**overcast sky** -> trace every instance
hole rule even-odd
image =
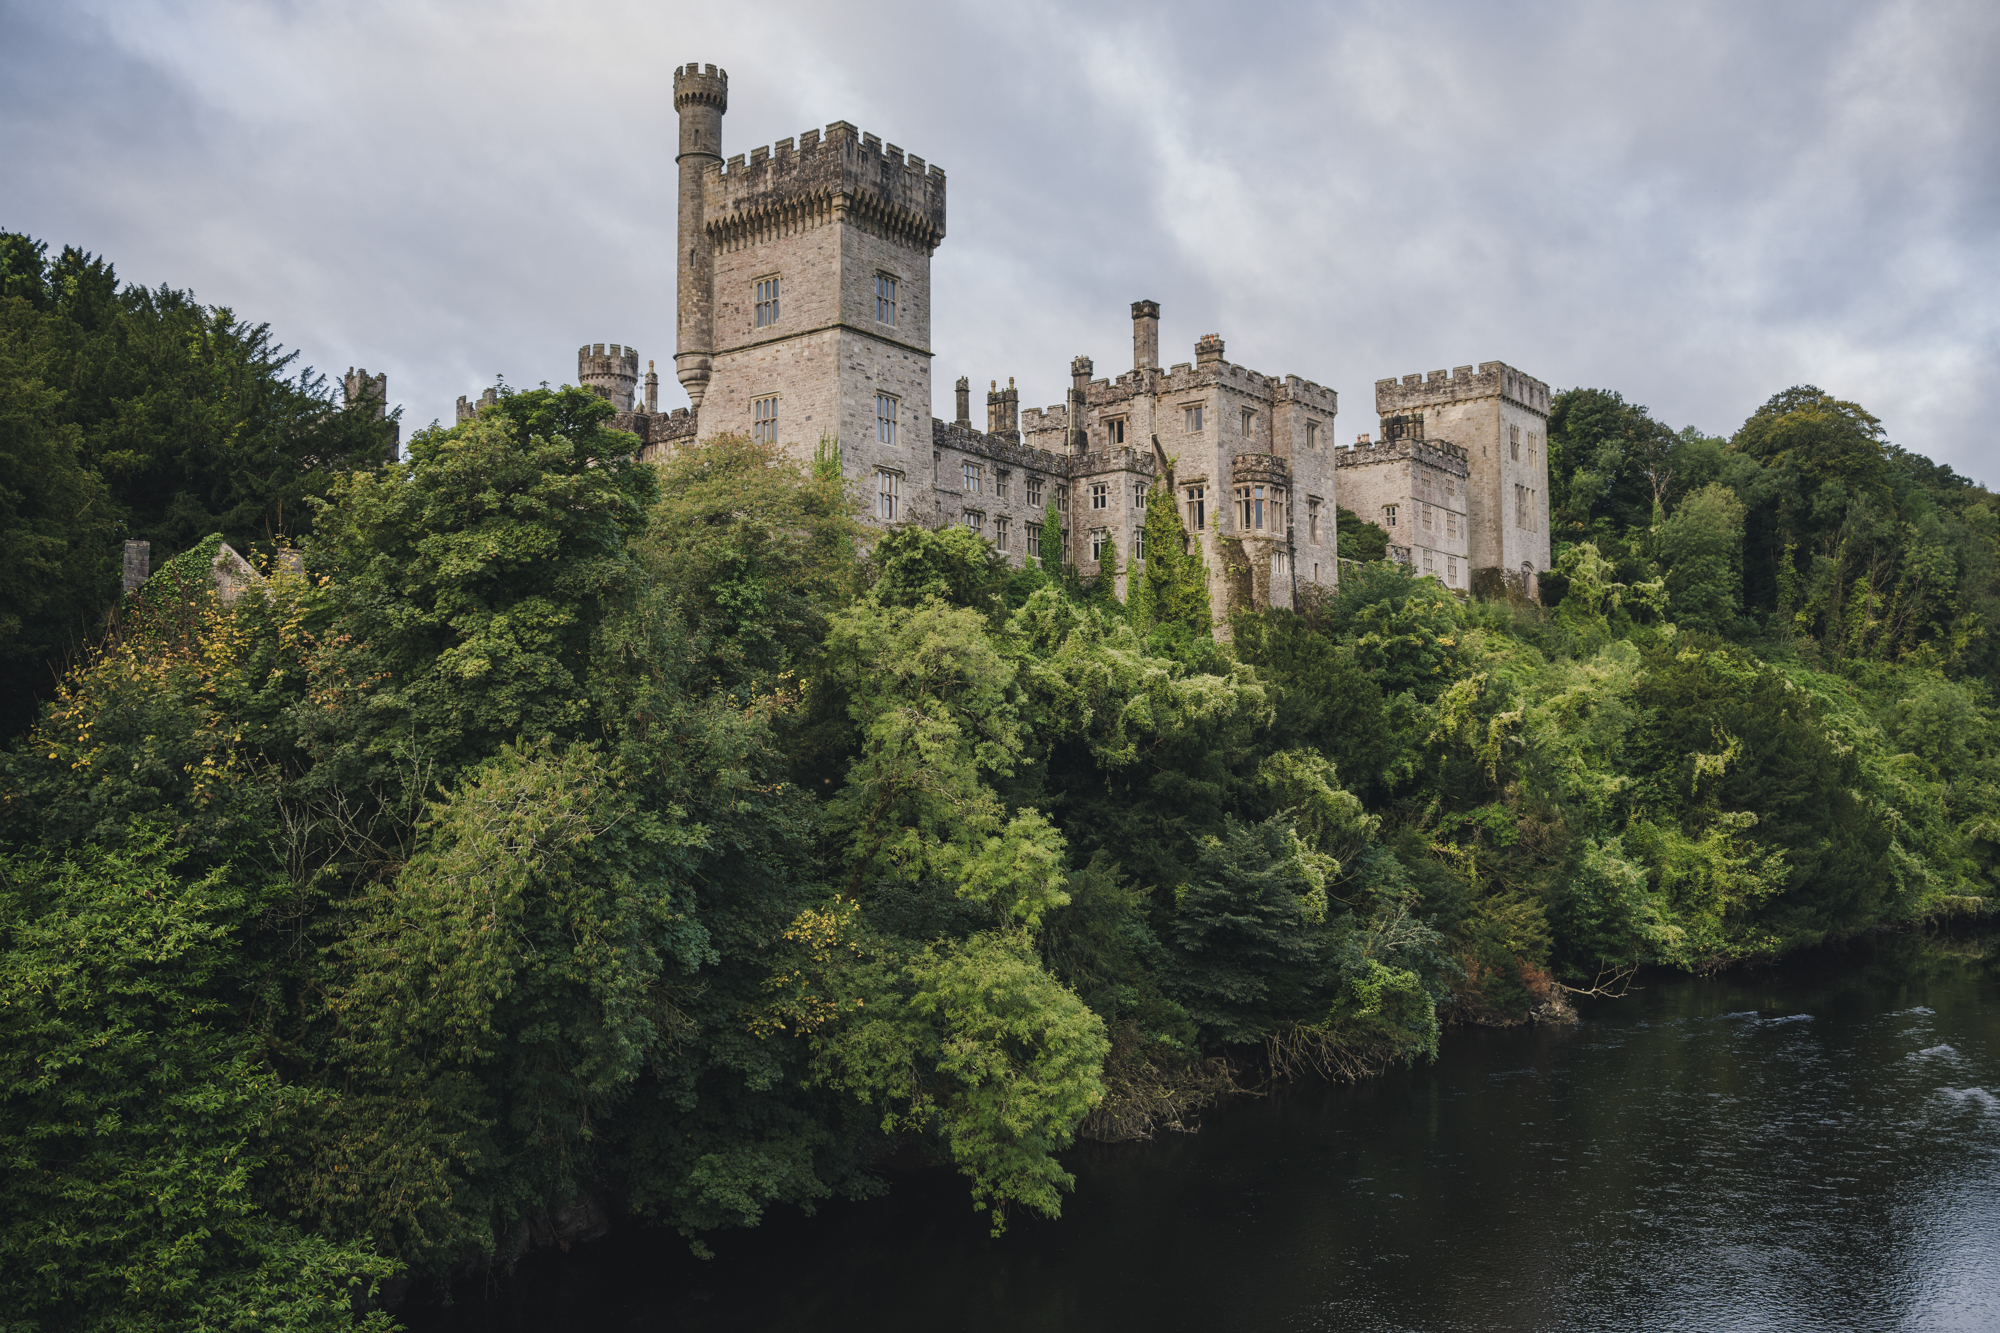
[[[318,368],[386,370],[408,431],[502,375],[516,385],[573,380],[578,343],[625,342],[661,364],[663,404],[685,402],[673,380],[674,64],[713,61],[731,75],[724,152],[737,153],[844,118],[948,172],[948,236],[934,258],[934,411],[949,416],[953,380],[1018,377],[1024,406],[1061,402],[1072,355],[1093,355],[1101,375],[1130,366],[1130,301],[1163,302],[1162,359],[1187,361],[1200,334],[1220,332],[1233,362],[1318,380],[1342,393],[1341,439],[1375,428],[1371,385],[1380,377],[1501,359],[1556,385],[1615,388],[1669,422],[1727,435],[1771,393],[1805,381],[1864,404],[1901,444],[2000,485],[1992,428],[2000,379],[2000,5],[1991,0],[1237,4],[713,3],[275,3],[0,0],[0,227],[108,255],[126,281],[170,284],[264,322]]]

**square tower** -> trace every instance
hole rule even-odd
[[[1550,568],[1546,439],[1550,399],[1549,385],[1498,361],[1376,381],[1376,406],[1386,440],[1414,439],[1454,444],[1465,453],[1467,544],[1475,591],[1497,592],[1504,582],[1516,582],[1533,597],[1538,575]]]
[[[945,231],[945,178],[942,170],[843,121],[722,161],[718,109],[727,89],[703,98],[679,95],[705,92],[717,75],[689,66],[675,78],[686,140],[697,134],[713,156],[687,146],[680,197],[682,246],[678,371],[698,409],[701,435],[733,430],[783,444],[808,457],[823,436],[838,440],[850,476],[885,470],[929,479],[931,462],[930,259]]]

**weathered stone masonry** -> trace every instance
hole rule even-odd
[[[674,70],[674,103],[679,117],[676,374],[693,407],[661,414],[650,361],[640,402],[637,351],[614,343],[580,348],[578,379],[617,405],[616,425],[639,436],[647,456],[702,433],[743,432],[808,455],[830,440],[879,523],[967,524],[1016,562],[1041,553],[1098,573],[1105,549],[1116,551],[1120,579],[1139,557],[1146,498],[1170,466],[1176,504],[1211,573],[1211,602],[1219,622],[1238,606],[1290,606],[1307,590],[1338,583],[1336,506],[1343,504],[1376,523],[1394,514],[1391,552],[1456,588],[1472,587],[1477,568],[1532,583],[1548,563],[1545,438],[1548,386],[1498,362],[1376,383],[1385,444],[1346,450],[1333,445],[1337,394],[1299,375],[1269,375],[1226,361],[1223,339],[1211,333],[1195,343],[1194,361],[1159,367],[1159,303],[1133,303],[1133,368],[1097,379],[1090,357],[1075,358],[1066,402],[1023,412],[1013,381],[991,380],[984,431],[970,422],[970,382],[957,382],[955,421],[931,416],[930,257],[945,236],[945,172],[843,121],[725,160],[720,132],[728,94],[726,71],[692,63]],[[1060,511],[1059,531],[1041,531],[1051,503]],[[460,399],[461,420],[482,405]]]

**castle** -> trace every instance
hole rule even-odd
[[[652,361],[641,382],[638,351],[615,343],[580,348],[577,378],[619,409],[612,425],[637,435],[648,458],[701,434],[739,431],[809,455],[829,439],[878,523],[966,524],[1012,561],[1053,557],[1096,575],[1113,552],[1122,596],[1125,570],[1143,559],[1143,511],[1151,488],[1167,484],[1208,568],[1217,620],[1239,607],[1290,607],[1339,583],[1337,507],[1385,527],[1393,556],[1462,591],[1481,577],[1534,591],[1535,575],[1548,568],[1545,384],[1496,361],[1376,383],[1383,442],[1335,445],[1336,392],[1300,375],[1270,375],[1227,361],[1221,336],[1201,337],[1190,361],[1160,367],[1158,303],[1134,301],[1131,369],[1099,379],[1088,356],[1074,359],[1066,402],[1022,411],[1013,382],[990,381],[983,428],[971,422],[969,379],[957,380],[954,420],[932,417],[930,256],[945,237],[946,177],[941,168],[842,121],[724,159],[727,72],[691,63],[673,72],[679,128],[676,375],[692,406],[661,414]],[[461,420],[493,396],[458,402]]]

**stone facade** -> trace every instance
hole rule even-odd
[[[1515,585],[1532,598],[1539,574],[1550,568],[1546,441],[1550,386],[1499,361],[1376,381],[1376,408],[1387,434],[1407,428],[1420,430],[1419,438],[1453,443],[1465,451],[1469,473],[1468,519],[1471,536],[1468,552],[1476,579]]]
[[[660,414],[652,362],[638,402],[638,352],[614,343],[581,348],[578,379],[618,406],[613,424],[640,437],[643,457],[700,435],[735,431],[781,444],[803,459],[832,441],[876,523],[967,524],[1015,562],[1043,554],[1098,574],[1105,549],[1116,550],[1120,584],[1137,558],[1148,492],[1168,484],[1208,567],[1217,623],[1242,606],[1293,606],[1310,590],[1336,588],[1339,504],[1381,523],[1393,506],[1392,551],[1458,590],[1471,587],[1476,566],[1534,574],[1548,567],[1545,451],[1547,386],[1499,363],[1377,382],[1377,409],[1389,427],[1382,446],[1343,450],[1334,445],[1335,391],[1296,375],[1269,375],[1228,361],[1219,335],[1198,340],[1192,361],[1159,367],[1159,303],[1133,303],[1133,368],[1099,379],[1088,356],[1074,359],[1066,402],[1023,412],[1014,382],[990,381],[984,430],[970,421],[970,382],[958,381],[955,421],[931,416],[930,257],[946,233],[944,171],[843,121],[725,160],[720,127],[727,107],[727,72],[691,63],[674,71],[674,102],[680,120],[675,371],[693,407]],[[1060,512],[1058,532],[1042,532],[1050,504]],[[493,396],[458,406],[462,420]]]
[[[1470,471],[1465,450],[1445,441],[1428,441],[1412,429],[1401,429],[1395,438],[1373,444],[1365,434],[1354,447],[1335,450],[1343,504],[1360,518],[1380,525],[1388,534],[1393,557],[1461,592],[1471,588],[1469,504]]]
[[[1109,379],[1093,379],[1090,359],[1073,361],[1070,402],[1021,414],[1021,438],[1048,451],[1073,451],[1073,561],[1088,572],[1096,569],[1092,548],[1106,541],[1116,544],[1122,570],[1135,556],[1144,495],[1162,460],[1172,468],[1176,501],[1211,573],[1211,602],[1219,615],[1246,603],[1291,607],[1300,587],[1337,585],[1333,431],[1338,399],[1334,391],[1297,376],[1269,376],[1226,361],[1224,340],[1211,334],[1196,342],[1194,362],[1157,367],[1157,302],[1134,303],[1134,369]]]

